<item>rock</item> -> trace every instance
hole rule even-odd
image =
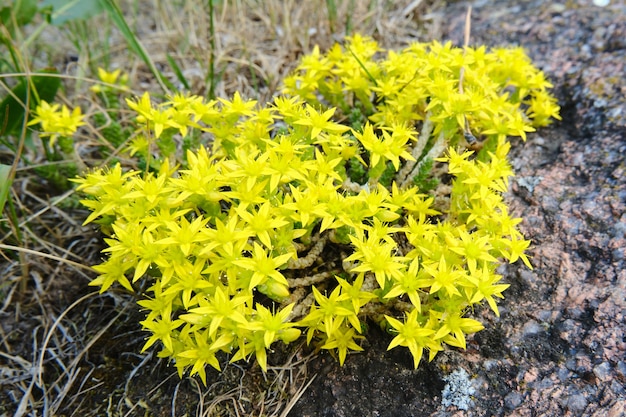
[[[504,399],[505,407],[510,410],[512,410],[516,408],[521,404],[523,400],[523,396],[518,392],[517,391],[513,391],[506,395]]]
[[[593,372],[596,377],[601,381],[607,381],[610,377],[611,365],[607,362],[603,362],[593,368]]]
[[[586,408],[588,403],[586,399],[583,394],[575,394],[566,397],[562,399],[561,404],[564,408],[570,411],[576,415],[580,415]]]

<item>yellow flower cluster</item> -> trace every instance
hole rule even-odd
[[[552,86],[545,78],[544,74],[535,67],[521,48],[498,48],[488,52],[484,46],[477,48],[454,48],[450,42],[414,43],[399,52],[382,50],[372,39],[356,35],[347,39],[344,47],[337,44],[323,57],[318,49],[303,59],[294,74],[284,80],[284,94],[303,96],[311,104],[336,106],[347,116],[357,108],[375,124],[388,127],[411,124],[426,118],[435,124],[434,131],[435,137],[441,132],[449,139],[469,126],[471,131],[487,137],[526,136],[526,132],[534,131],[534,127],[547,125],[552,117],[559,119],[559,107],[546,90]],[[386,53],[386,59],[374,60],[379,56]],[[459,87],[462,72],[463,80]]]
[[[74,134],[79,127],[84,125],[82,112],[80,107],[75,107],[71,113],[67,106],[63,105],[62,107],[58,104],[50,104],[42,100],[36,108],[34,118],[28,122],[29,126],[37,124],[41,124],[41,136],[49,136],[50,140],[50,145],[52,148],[59,137],[68,137]]]
[[[97,83],[90,87],[90,90],[95,93],[104,93],[110,91],[124,91],[128,92],[129,90],[127,86],[128,80],[128,74],[122,73],[120,69],[115,70],[110,72],[102,68],[97,69],[99,79],[102,83]]]
[[[529,244],[516,228],[521,219],[510,218],[502,196],[512,172],[506,158],[509,148],[505,135],[529,132],[527,124],[485,133],[493,120],[525,120],[519,106],[529,90],[547,88],[545,80],[508,93],[503,66],[477,49],[472,55],[480,54],[499,70],[472,73],[468,69],[465,94],[501,102],[502,110],[456,107],[440,88],[411,84],[429,70],[443,87],[463,62],[448,45],[414,46],[407,51],[429,51],[424,59],[415,52],[390,53],[388,61],[374,64],[371,60],[379,50],[371,40],[354,37],[347,53],[337,46],[323,58],[317,49],[303,60],[298,74],[287,80],[302,96],[278,97],[264,108],[237,95],[231,100],[206,101],[199,97],[178,94],[155,106],[148,94],[129,104],[143,130],[141,135],[147,142],[168,132],[183,138],[195,131],[207,138],[206,146],[188,153],[179,167],[164,157],[155,172],[124,172],[119,165],[75,179],[88,198],[82,201],[92,212],[85,222],[98,221],[109,235],[106,260],[96,268],[101,275],[91,283],[105,291],[116,282],[132,291],[137,280],[148,280],[147,298],[138,303],[148,312],[142,324],[151,334],[143,349],[161,342],[161,356],[173,359],[181,375],[186,369],[206,382],[205,365],[220,368],[219,352],[228,352],[234,362],[254,355],[263,369],[267,367],[267,352],[276,341],[293,342],[305,327],[308,341],[336,353],[342,365],[349,351],[362,350],[357,341],[365,335],[364,321],[369,318],[386,325],[395,336],[388,347],[405,346],[412,352],[416,368],[425,349],[431,359],[447,345],[466,348],[465,335],[483,329],[481,323],[464,315],[484,300],[498,316],[496,301],[507,287],[495,271],[501,260],[529,262],[524,252]],[[445,204],[435,205],[435,199],[407,181],[425,151],[438,157],[454,178]],[[466,117],[472,127],[495,139],[477,155],[460,148],[447,146],[459,125],[458,115]],[[370,117],[348,127],[345,115],[359,106]],[[444,157],[431,149],[449,149]],[[338,103],[339,108],[325,106],[329,102]],[[424,67],[414,66],[422,58]]]

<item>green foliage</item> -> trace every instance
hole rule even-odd
[[[64,104],[52,103],[60,86],[61,77],[51,76],[46,73],[39,73],[19,82],[0,105],[0,109],[5,109],[5,125],[8,132],[0,137],[0,143],[15,151],[18,147],[17,139],[22,130],[26,113],[24,108],[29,90],[30,94],[27,128],[27,146],[37,149],[34,141],[30,139],[30,134],[37,131],[41,146],[48,164],[39,164],[33,168],[37,175],[48,181],[60,191],[70,188],[69,178],[75,177],[78,172],[74,157],[75,153],[74,136],[80,127],[86,124],[86,119],[78,105],[71,110]],[[101,82],[90,87],[107,107],[107,112],[93,114],[93,124],[108,142],[100,148],[102,157],[109,155],[112,149],[123,146],[133,133],[133,129],[118,120],[120,112],[120,93],[127,91],[126,78],[120,71],[108,72],[100,68],[98,73]],[[53,75],[57,71],[49,70]],[[29,160],[24,163],[30,164]]]
[[[118,121],[108,118],[104,113],[98,113],[93,116],[94,122],[94,126],[99,129],[103,137],[112,145],[116,147],[119,146],[125,142],[129,135],[127,135],[122,126]]]
[[[41,101],[49,102],[53,101],[60,86],[61,79],[56,76],[59,72],[55,69],[51,68],[42,70],[40,73],[28,77],[22,77],[19,81],[4,98],[0,104],[0,112],[3,116],[2,127],[0,130],[0,134],[5,144],[13,147],[16,145],[11,145],[6,138],[6,136],[19,134],[22,128],[27,109],[25,107],[26,103],[30,104],[28,111],[35,109],[36,105]]]
[[[431,172],[434,165],[434,161],[429,158],[425,158],[422,162],[418,168],[417,174],[413,177],[412,182],[420,191],[424,193],[428,193],[436,188],[440,181],[436,178],[433,178]]]
[[[43,0],[39,5],[40,9],[47,9],[51,11],[49,20],[51,24],[59,26],[71,21],[78,20],[84,20],[101,13],[103,9],[101,4],[101,0]]]
[[[79,127],[84,124],[81,108],[77,104],[71,111],[67,106],[53,103],[61,86],[62,78],[54,67],[41,70],[32,70],[31,65],[31,54],[28,48],[37,49],[48,44],[46,40],[37,38],[49,24],[60,25],[88,18],[100,11],[99,1],[85,0],[60,1],[48,0],[40,2],[27,0],[14,1],[12,6],[0,9],[0,20],[9,30],[0,34],[0,49],[3,53],[0,59],[0,72],[10,74],[0,78],[0,83],[6,93],[0,103],[0,144],[13,152],[15,158],[26,167],[34,165],[33,170],[42,178],[48,181],[55,187],[65,190],[69,185],[68,178],[73,178],[77,173],[73,136]],[[36,20],[36,26],[27,30],[23,27],[30,23],[39,12],[45,19]],[[43,158],[28,156],[32,152],[41,154]],[[39,130],[39,135],[33,135],[35,130]],[[42,159],[48,162],[42,164]]]
[[[15,34],[16,27],[21,27],[31,22],[37,12],[37,0],[14,0],[11,6],[5,6],[0,9],[0,21],[7,29],[11,35]]]
[[[530,263],[524,252],[529,244],[516,227],[521,220],[509,216],[504,197],[512,171],[507,159],[510,136],[521,136],[558,115],[558,107],[544,90],[550,86],[519,49],[468,50],[466,54],[448,44],[414,44],[399,53],[390,51],[385,60],[375,61],[382,52],[371,38],[348,37],[346,51],[337,45],[323,57],[316,48],[285,82],[285,93],[263,108],[241,98],[208,100],[179,93],[156,105],[148,93],[128,103],[140,128],[128,149],[146,159],[158,149],[151,171],[124,171],[120,164],[95,171],[75,180],[87,198],[81,202],[92,211],[84,223],[97,221],[110,236],[105,239],[107,258],[95,268],[100,274],[91,284],[105,291],[116,283],[131,291],[147,287],[145,298],[138,302],[147,314],[142,326],[151,333],[143,349],[159,344],[161,357],[172,358],[181,376],[187,369],[206,383],[205,365],[220,369],[220,352],[230,353],[232,362],[255,356],[261,368],[267,369],[267,353],[275,342],[292,343],[304,330],[308,342],[336,353],[342,364],[350,351],[359,351],[368,318],[384,326],[394,336],[388,347],[407,346],[417,367],[425,350],[431,361],[445,345],[466,348],[466,335],[483,329],[482,323],[466,316],[484,302],[499,316],[496,300],[508,286],[495,271],[502,261]],[[494,145],[477,158],[462,139],[468,129]],[[452,185],[442,187],[428,176],[437,171],[453,177]],[[179,154],[191,138],[204,138],[205,146]],[[465,93],[458,92],[460,67],[465,67]]]
[[[4,210],[4,207],[8,197],[9,192],[12,182],[11,170],[11,166],[0,164],[0,218]]]
[[[53,101],[61,84],[61,80],[54,69],[48,69],[29,77],[23,77],[0,104],[0,113],[4,114],[3,126],[5,130],[0,134],[0,143],[13,151],[17,158],[19,146],[18,141],[24,127],[24,118],[29,117],[26,126],[41,125],[40,134],[46,161],[55,163],[51,165],[40,165],[34,169],[40,177],[49,181],[55,187],[62,190],[68,189],[70,184],[68,179],[74,177],[78,172],[75,163],[66,157],[73,154],[73,141],[71,137],[78,127],[82,125],[82,115],[80,107],[75,107],[71,113],[66,106],[55,104],[49,105],[48,101]],[[32,146],[30,139],[27,143]]]

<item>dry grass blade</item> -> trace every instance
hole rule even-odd
[[[48,391],[52,390],[52,387],[59,386],[62,380],[67,373],[72,372],[72,378],[68,376],[67,381],[63,387],[63,395],[57,395],[51,407],[55,412],[60,409],[62,404],[67,408],[78,398],[75,395],[67,404],[63,404],[66,396],[69,392],[77,375],[80,372],[79,363],[87,353],[93,345],[97,343],[100,339],[118,320],[125,312],[125,308],[118,312],[116,316],[103,327],[88,341],[83,349],[77,354],[68,367],[68,372],[65,373],[59,376]],[[95,293],[92,293],[87,296],[91,296]]]
[[[280,417],[287,417],[289,413],[302,396],[314,381],[318,374],[314,374],[306,383],[303,383],[296,393],[287,404],[283,411],[280,415]]]
[[[95,291],[80,298],[70,305],[55,321],[52,326],[48,331],[43,343],[41,347],[37,349],[39,356],[33,371],[33,376],[28,388],[24,394],[15,414],[16,417],[20,417],[24,415],[27,409],[27,405],[31,400],[31,393],[34,386],[36,385],[41,388],[45,389],[44,384],[42,379],[44,358],[46,352],[46,348],[52,337],[56,328],[58,327],[62,319],[75,307],[81,303],[97,294]]]
[[[10,250],[39,256],[67,264],[77,268],[86,270],[90,272],[95,272],[91,267],[66,259],[53,255],[34,250],[29,249],[15,246],[12,245],[0,244],[0,249]]]

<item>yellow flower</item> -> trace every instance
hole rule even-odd
[[[126,101],[127,105],[133,110],[138,113],[137,121],[141,123],[146,123],[147,120],[151,120],[151,116],[153,111],[151,104],[150,95],[148,92],[145,92],[140,99],[136,101],[136,102],[127,98]]]
[[[462,317],[462,312],[460,311],[442,313],[437,313],[431,310],[431,314],[438,316],[442,315],[442,322],[443,324],[434,336],[434,339],[442,339],[442,341],[450,345],[466,349],[466,343],[465,334],[475,333],[485,328],[481,323],[476,320]]]
[[[179,93],[154,106],[148,93],[127,102],[141,128],[128,150],[146,156],[150,141],[158,137],[162,154],[174,132],[186,137],[183,146],[200,145],[176,166],[164,160],[158,174],[123,173],[120,166],[79,179],[79,189],[91,197],[82,203],[93,212],[86,222],[102,217],[108,259],[96,269],[101,275],[91,283],[105,290],[116,283],[132,291],[134,282],[149,276],[148,300],[139,303],[148,313],[143,327],[152,333],[144,348],[161,341],[164,346],[158,356],[174,359],[180,377],[186,369],[206,383],[206,365],[219,369],[218,351],[230,354],[232,362],[255,356],[262,370],[267,370],[268,352],[275,341],[295,342],[304,326],[309,344],[315,336],[318,348],[333,350],[342,365],[349,351],[358,351],[364,320],[372,317],[394,334],[388,348],[407,346],[417,367],[426,348],[431,361],[445,344],[465,348],[467,334],[483,329],[478,321],[464,317],[475,304],[484,302],[498,315],[497,300],[508,287],[495,272],[498,262],[520,260],[531,267],[526,251],[530,244],[517,229],[520,219],[510,218],[503,196],[513,171],[508,161],[508,135],[521,137],[558,117],[558,103],[546,92],[550,85],[521,49],[488,51],[484,48],[463,50],[448,43],[415,44],[398,53],[383,54],[373,39],[356,35],[324,54],[317,47],[283,83],[288,96],[275,98],[272,105],[262,108],[240,96],[210,101]],[[74,114],[59,105],[41,102],[36,121],[44,130],[69,132]],[[420,194],[428,187],[404,187],[412,181],[418,184],[426,173],[438,177],[451,174],[432,195]],[[98,70],[104,92],[122,82],[120,71]],[[486,147],[475,156],[462,138],[469,128]],[[394,311],[408,307],[405,318],[395,317]],[[465,69],[463,83],[458,79],[461,67]],[[431,160],[447,163],[433,168]],[[206,133],[199,141],[192,133]]]
[[[483,267],[479,270],[467,277],[468,282],[473,286],[465,290],[468,297],[471,293],[470,303],[477,303],[485,299],[498,318],[500,314],[493,296],[504,298],[501,292],[505,290],[511,285],[507,284],[497,284],[502,277],[490,271],[486,264],[483,264]]]
[[[367,240],[362,240],[353,236],[349,236],[355,249],[354,253],[345,259],[348,261],[352,261],[356,260],[360,261],[358,266],[352,268],[352,272],[361,272],[365,273],[370,272],[374,273],[376,279],[381,288],[385,288],[387,280],[400,277],[407,266],[402,262],[406,261],[406,257],[394,256],[396,243],[382,242],[377,239],[368,238]]]
[[[458,282],[463,275],[463,273],[453,265],[448,267],[444,256],[441,256],[438,263],[424,266],[425,271],[433,278],[431,286],[430,294],[433,294],[444,288],[447,295],[450,299],[454,295],[461,295],[457,288]]]
[[[362,133],[353,130],[353,134],[370,154],[370,168],[377,167],[380,162],[391,161],[395,169],[398,170],[400,165],[400,157],[406,160],[414,160],[413,156],[406,151],[406,145],[408,140],[414,137],[414,132],[399,125],[391,129],[391,134],[386,130],[382,130],[382,139],[376,135],[372,126],[370,123],[366,123]]]
[[[363,338],[363,336],[355,335],[355,329],[348,327],[344,324],[338,321],[334,321],[331,335],[327,338],[326,343],[321,347],[324,349],[332,349],[336,348],[338,350],[340,365],[343,365],[348,352],[348,349],[356,351],[360,351],[364,350],[353,340],[356,338]]]
[[[89,89],[95,93],[99,93],[106,90],[111,88],[113,86],[118,87],[119,89],[127,91],[128,89],[126,86],[128,76],[125,74],[120,77],[121,70],[119,69],[109,72],[104,69],[99,67],[97,71],[98,71],[98,77],[105,85],[103,86],[99,84],[94,85]]]
[[[219,362],[215,356],[215,354],[218,349],[215,343],[209,344],[211,340],[206,331],[204,332],[194,332],[194,338],[196,345],[193,349],[188,349],[178,354],[179,358],[183,358],[191,360],[193,364],[190,374],[192,376],[196,374],[199,376],[205,386],[206,386],[206,365],[210,365],[214,368],[219,371],[221,370]]]
[[[430,284],[430,280],[426,279],[424,271],[420,269],[419,257],[415,257],[411,262],[408,269],[402,273],[400,277],[394,279],[394,285],[390,291],[383,298],[395,298],[407,294],[411,302],[418,313],[421,311],[420,289],[428,287]]]
[[[337,286],[329,296],[325,296],[319,292],[314,285],[312,289],[316,303],[312,304],[309,314],[299,324],[310,326],[307,335],[307,343],[311,341],[314,331],[319,328],[325,332],[327,337],[330,337],[340,324],[346,319],[354,325],[356,324],[360,327],[358,319],[355,312],[351,311],[351,309],[346,307],[348,301],[344,301],[340,295],[341,287]]]
[[[141,351],[142,353],[156,342],[160,340],[168,351],[173,351],[173,345],[172,332],[183,324],[183,320],[177,319],[172,321],[170,317],[162,317],[164,318],[153,320],[145,320],[140,322],[144,328],[153,332],[152,335],[144,345]]]
[[[235,120],[241,116],[252,116],[254,113],[253,109],[257,102],[256,100],[250,100],[244,101],[240,96],[239,92],[235,92],[232,101],[227,100],[220,98],[217,99],[222,103],[222,113],[225,118],[230,118],[234,116]]]
[[[68,107],[63,105],[59,111],[60,104],[55,104],[51,105],[42,100],[35,110],[36,116],[28,123],[28,127],[40,123],[42,131],[40,136],[50,136],[50,146],[53,147],[58,137],[62,136],[67,137],[73,135],[80,126],[84,125],[82,112],[80,107],[75,107],[71,113]]]
[[[307,113],[307,117],[299,119],[294,122],[295,125],[307,126],[311,127],[311,140],[317,139],[323,131],[327,132],[342,133],[350,129],[348,127],[329,120],[334,114],[336,109],[332,108],[320,114],[311,106],[307,104],[306,107]]]
[[[295,324],[287,321],[295,304],[291,303],[281,310],[273,314],[269,309],[256,302],[256,313],[255,320],[249,322],[242,325],[247,330],[263,332],[263,340],[266,349],[269,349],[272,343],[285,335],[288,339],[295,340],[300,335],[300,331],[292,328]]]
[[[254,242],[254,249],[251,257],[234,261],[233,263],[241,268],[249,270],[253,272],[247,290],[251,290],[271,279],[285,286],[289,286],[286,278],[280,273],[278,269],[286,264],[291,257],[291,254],[285,254],[274,256],[270,255],[259,243]]]
[[[418,309],[413,309],[406,317],[404,323],[392,317],[385,315],[385,317],[393,329],[398,333],[391,342],[386,350],[389,350],[397,346],[404,346],[409,348],[414,360],[414,366],[416,369],[422,357],[423,349],[428,347],[432,349],[432,345],[437,345],[432,342],[434,330],[422,327],[418,321]]]
[[[265,245],[269,249],[273,248],[271,237],[275,234],[275,230],[288,224],[284,217],[268,202],[264,202],[258,209],[249,211],[244,208],[238,207],[234,209],[238,216],[243,220],[245,227]]]
[[[483,261],[497,263],[498,261],[494,256],[489,253],[493,246],[490,243],[490,236],[485,235],[477,237],[476,233],[469,233],[463,228],[458,228],[459,239],[455,238],[446,239],[446,242],[450,250],[463,256],[465,259],[471,273],[476,273],[478,262]]]

